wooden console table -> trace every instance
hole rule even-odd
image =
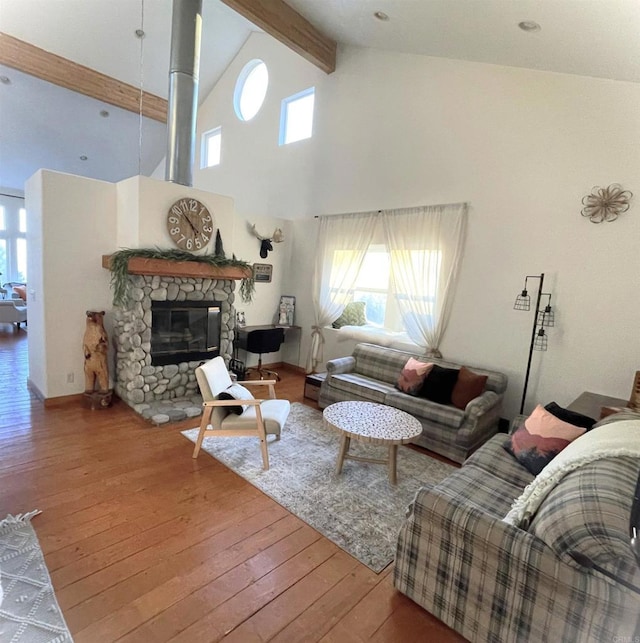
[[[627,407],[628,400],[602,395],[590,392],[584,392],[566,408],[585,415],[594,419],[599,420],[601,416],[601,411],[603,407]]]

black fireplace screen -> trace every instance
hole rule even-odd
[[[221,320],[220,315],[220,304],[216,302],[163,302],[152,302],[152,316],[151,349],[152,365],[158,366],[183,362],[210,359],[219,354]]]

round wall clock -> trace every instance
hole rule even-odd
[[[211,240],[213,232],[213,217],[205,205],[195,199],[186,197],[178,200],[170,207],[167,216],[167,229],[174,243],[181,249],[191,251],[203,249]]]

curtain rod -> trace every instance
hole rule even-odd
[[[23,196],[19,196],[11,194],[4,193],[0,193],[0,196],[3,196],[12,198],[23,199],[23,201],[25,197]]]
[[[426,204],[415,206],[411,206],[392,208],[388,208],[387,211],[392,212],[399,210],[404,210],[418,208],[439,207],[455,205],[464,205],[468,206],[470,202],[454,202],[456,203],[432,204]],[[348,213],[336,213],[328,215],[314,215],[314,219],[320,218],[320,216],[329,216],[327,217],[336,216],[354,215],[365,214],[373,211],[360,211],[362,212]],[[384,211],[380,209],[376,213],[381,213]]]

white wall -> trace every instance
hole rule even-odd
[[[566,405],[584,389],[627,398],[635,370],[640,367],[640,306],[634,296],[640,271],[640,214],[636,205],[616,222],[594,225],[580,216],[581,200],[595,186],[618,182],[637,195],[640,160],[640,85],[598,79],[354,48],[341,48],[336,73],[325,76],[265,34],[253,34],[200,111],[199,132],[223,126],[223,165],[196,173],[196,186],[232,195],[240,212],[249,216],[274,215],[294,220],[290,234],[292,254],[283,287],[298,298],[298,321],[305,326],[301,364],[309,341],[311,273],[317,227],[312,215],[463,201],[471,202],[467,242],[450,325],[441,348],[446,358],[505,371],[510,379],[505,415],[511,416],[518,410],[533,315],[511,310],[526,274],[546,273],[545,290],[553,292],[557,313],[557,328],[549,330],[549,352],[535,355],[528,405],[553,400]],[[232,111],[233,86],[241,67],[255,56],[268,62],[271,84],[263,111],[250,123],[239,123]],[[316,112],[313,140],[277,147],[280,99],[315,84]]]
[[[110,310],[111,302],[108,272],[101,267],[101,256],[114,250],[116,234],[116,192],[113,184],[40,169],[26,184],[26,206],[28,215],[28,289],[29,379],[46,399],[73,394],[84,391],[84,360],[82,346],[87,310]],[[73,375],[73,382],[68,382],[68,374]]]

